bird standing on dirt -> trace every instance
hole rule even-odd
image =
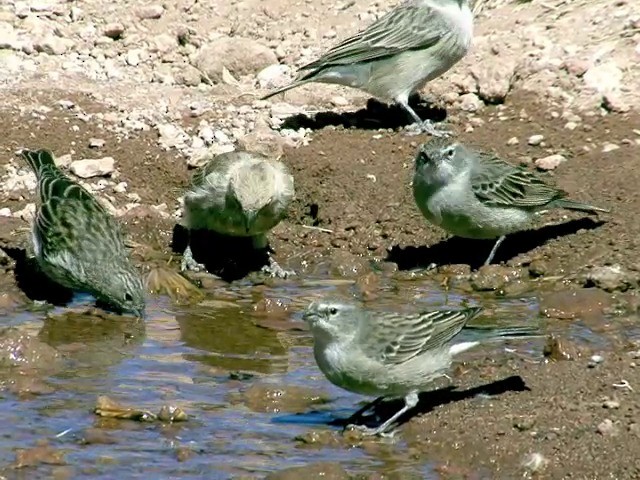
[[[483,311],[479,306],[462,310],[438,310],[405,315],[388,312],[368,312],[355,305],[329,301],[311,303],[304,312],[303,318],[309,325],[314,338],[314,357],[320,369],[330,382],[346,390],[363,395],[379,397],[352,416],[350,420],[357,418],[384,399],[404,398],[405,406],[375,429],[358,425],[358,429],[369,435],[386,434],[390,428],[403,414],[417,405],[419,392],[429,388],[433,381],[446,375],[454,356],[484,342],[541,336],[536,328],[525,326],[515,326],[503,328],[466,326],[467,322]],[[463,330],[472,334],[467,341],[451,342]]]
[[[567,193],[546,183],[534,173],[522,167],[512,165],[489,153],[474,151],[459,143],[448,142],[443,139],[433,139],[419,147],[415,160],[415,168],[413,180],[413,194],[418,207],[427,220],[454,235],[474,239],[497,239],[484,265],[491,263],[499,246],[508,234],[525,229],[533,220],[536,215],[550,209],[557,208],[581,211],[595,214],[609,210],[566,199]]]
[[[32,228],[32,240],[35,257],[42,271],[55,282],[70,289],[91,294],[98,300],[122,312],[127,311],[142,317],[145,307],[143,284],[138,272],[129,258],[119,226],[115,220],[89,192],[62,173],[55,164],[53,154],[46,150],[23,150],[21,154],[36,174],[39,202]]]
[[[294,180],[283,163],[254,152],[236,151],[221,154],[215,157],[194,174],[191,184],[184,197],[184,226],[190,230],[208,230],[232,237],[251,237],[254,249],[265,249],[268,244],[266,234],[284,218],[288,207],[294,196]],[[205,269],[204,265],[196,263],[189,245],[183,255],[182,269],[200,270]],[[265,272],[277,277],[285,277],[293,273],[282,269],[270,255],[270,265],[263,268]]]
[[[448,133],[435,128],[429,120],[423,121],[409,105],[408,100],[411,94],[418,91],[428,82],[442,75],[465,56],[470,47],[473,34],[473,15],[467,0],[406,0],[364,30],[345,40],[316,61],[301,67],[302,73],[293,83],[268,94],[263,99],[310,82],[337,84],[362,90],[384,101],[397,103],[407,112],[419,130],[438,137]]]

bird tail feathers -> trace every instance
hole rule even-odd
[[[35,173],[38,175],[42,168],[46,166],[55,166],[55,162],[52,153],[48,151],[43,149],[39,150],[22,150],[21,154]]]
[[[279,94],[313,81],[313,79],[302,79],[300,80],[296,80],[289,84],[276,90],[269,93],[261,98],[261,100],[265,100]]]
[[[537,327],[527,326],[513,326],[501,328],[497,328],[494,326],[472,326],[466,325],[463,330],[470,334],[473,340],[457,343],[450,347],[450,354],[455,355],[470,349],[482,343],[516,339],[537,338],[545,336]]]
[[[539,337],[544,336],[538,327],[528,326],[512,326],[501,328],[497,328],[493,326],[470,326],[468,325],[463,329],[475,336],[479,340],[485,341],[514,339]]]
[[[565,199],[559,199],[554,202],[555,207],[591,213],[593,214],[602,213],[609,213],[610,210],[571,200]]]

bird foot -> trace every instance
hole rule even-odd
[[[358,425],[350,424],[345,427],[345,430],[354,430],[360,432],[364,436],[378,436],[386,438],[393,438],[397,430],[396,428],[389,429],[385,426],[375,427],[368,427],[364,425]]]
[[[454,134],[450,131],[445,129],[440,129],[436,128],[431,120],[425,120],[421,122],[416,122],[406,127],[406,131],[408,135],[417,135],[421,134],[426,133],[434,137],[446,138],[451,136]]]
[[[203,263],[199,263],[194,259],[190,248],[189,247],[184,251],[181,266],[181,272],[189,271],[198,272],[202,271],[206,271],[206,267]]]
[[[270,259],[269,264],[262,267],[261,272],[262,272],[274,278],[280,278],[285,279],[291,276],[296,275],[295,271],[291,270],[286,270],[281,267],[274,259]]]

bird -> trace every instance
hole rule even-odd
[[[492,153],[475,150],[459,142],[451,142],[442,138],[434,138],[419,146],[414,164],[413,193],[416,204],[427,220],[454,235],[472,239],[497,239],[484,265],[491,263],[499,246],[508,234],[526,229],[537,215],[549,210],[558,208],[586,212],[590,214],[606,213],[610,210],[567,199],[567,192],[548,184],[535,173],[522,166],[514,166]]]
[[[77,292],[87,293],[121,313],[130,312],[142,318],[145,308],[145,300],[143,283],[139,273],[128,255],[121,230],[117,222],[88,191],[65,175],[56,165],[51,151],[44,149],[35,150],[23,149],[21,155],[36,175],[38,202],[31,230],[31,241],[36,262],[43,273],[56,283]]]
[[[253,249],[265,249],[268,245],[266,234],[286,216],[288,208],[295,195],[294,180],[284,163],[260,153],[247,151],[232,151],[215,156],[195,172],[184,196],[184,207],[183,226],[189,230],[207,230],[231,237],[251,237]],[[183,254],[182,270],[204,270],[205,266],[198,263],[194,260],[190,245],[187,246]],[[269,255],[269,265],[264,267],[263,271],[275,277],[286,277],[294,273],[281,268],[273,258]]]
[[[470,49],[473,35],[473,14],[467,0],[405,0],[365,29],[346,39],[316,60],[301,67],[298,77],[291,83],[264,96],[263,100],[309,82],[316,82],[341,85],[359,89],[385,102],[396,103],[407,113],[418,130],[436,136],[447,136],[448,132],[436,129],[430,120],[423,121],[409,105],[409,97],[420,90],[426,83],[442,75],[464,57]]]
[[[319,368],[330,382],[345,390],[362,395],[378,398],[354,414],[351,419],[355,418],[385,399],[403,398],[405,403],[403,408],[377,427],[371,428],[360,425],[355,427],[366,435],[390,435],[394,422],[418,404],[418,393],[427,390],[434,380],[445,376],[455,356],[484,342],[537,337],[541,336],[538,328],[529,326],[513,326],[501,328],[481,326],[468,326],[467,322],[482,313],[483,307],[474,307],[458,310],[435,310],[406,314],[393,312],[364,310],[356,304],[329,299],[311,302],[303,314],[303,319],[310,327],[314,342],[313,349],[315,360]],[[470,334],[468,340],[457,340],[458,335],[464,331]]]

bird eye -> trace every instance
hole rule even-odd
[[[445,156],[451,159],[455,154],[455,147],[453,146],[448,146],[443,152]]]
[[[330,315],[336,315],[338,312],[337,308],[333,307],[329,310]]]
[[[127,293],[124,296],[124,300],[128,302],[134,301],[133,300],[133,298],[131,294]]]

